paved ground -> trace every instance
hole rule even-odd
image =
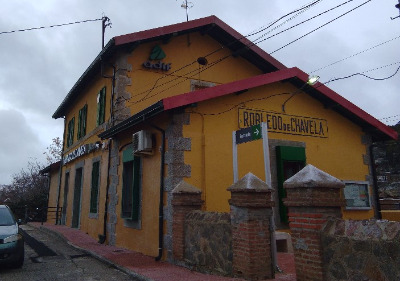
[[[142,280],[167,281],[173,280],[176,281],[185,281],[189,280],[198,281],[202,281],[206,280],[213,281],[244,281],[244,279],[224,277],[200,273],[181,267],[170,264],[166,262],[156,262],[154,258],[135,252],[125,249],[107,245],[100,244],[93,238],[81,231],[61,225],[30,223],[31,226],[39,228],[45,231],[50,231],[64,238],[72,245],[107,263],[116,267],[132,276]],[[270,280],[283,281],[281,280],[292,281],[296,280],[294,265],[294,258],[292,254],[284,253],[278,253],[278,264],[284,272],[276,274],[276,278]]]
[[[24,265],[20,268],[11,268],[8,264],[0,265],[0,281],[75,281],[127,281],[140,280],[117,269],[111,265],[105,264],[92,256],[72,246],[58,236],[50,234],[30,225],[23,225],[20,227],[24,230],[25,244],[25,254]]]

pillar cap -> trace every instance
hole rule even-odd
[[[230,186],[227,190],[233,192],[268,192],[272,191],[272,188],[266,183],[250,172],[247,174],[241,179],[237,182]]]
[[[201,190],[194,186],[188,183],[183,180],[178,184],[177,184],[175,188],[172,191],[173,194],[180,194],[184,193],[199,194],[201,193]]]
[[[319,169],[309,163],[307,166],[290,178],[284,182],[284,188],[297,188],[301,187],[310,188],[316,187],[331,188],[344,188],[344,183],[340,180]]]

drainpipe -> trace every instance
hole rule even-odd
[[[165,130],[153,125],[150,125],[154,128],[161,132],[162,136],[161,152],[160,176],[160,187],[159,208],[159,248],[158,255],[155,259],[156,261],[160,261],[162,257],[163,251],[163,218],[164,220],[163,212],[164,190],[164,175],[165,167],[164,169],[165,163]]]
[[[374,157],[373,148],[376,147],[376,144],[372,144],[369,146],[370,162],[371,160],[370,166],[371,164],[371,172],[372,176],[374,193],[375,205],[375,218],[378,219],[382,219],[381,208],[381,206],[379,200],[379,194],[377,180],[376,170],[375,161]]]
[[[66,119],[64,115],[64,128],[63,137],[62,148],[60,164],[59,171],[58,191],[57,197],[56,214],[56,220],[55,224],[57,225],[59,221],[59,206],[60,196],[62,177],[62,172],[63,162],[65,139]]]

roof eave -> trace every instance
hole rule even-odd
[[[99,135],[103,139],[112,137],[119,133],[152,117],[162,112],[187,106],[196,103],[257,87],[290,79],[297,79],[304,83],[308,81],[308,75],[304,72],[297,68],[289,68],[274,72],[253,77],[192,92],[188,92],[177,96],[168,97],[163,99],[129,118]],[[365,131],[370,133],[375,141],[397,139],[398,135],[396,131],[387,126],[321,83],[309,87],[320,93],[320,95],[332,102],[337,104],[341,109],[337,111],[344,116],[343,112],[354,118],[353,122],[359,124]]]
[[[163,112],[164,111],[164,107],[162,101],[160,101],[150,106],[126,119],[120,123],[110,128],[103,132],[98,135],[101,139],[106,139],[111,138],[120,133],[128,129],[149,119]]]
[[[65,116],[65,110],[68,106],[70,104],[71,100],[76,93],[79,88],[94,71],[101,66],[101,62],[104,57],[105,56],[110,53],[115,46],[115,43],[113,39],[111,39],[85,71],[81,76],[76,82],[62,102],[52,116],[52,118],[57,119]]]

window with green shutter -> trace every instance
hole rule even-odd
[[[121,213],[122,218],[134,221],[138,221],[140,216],[140,204],[141,182],[141,161],[140,157],[134,156],[132,148],[127,148],[123,153],[123,184],[122,188]]]
[[[100,161],[97,161],[92,163],[92,175],[91,186],[90,213],[98,213],[98,202],[99,186],[100,166]]]
[[[74,138],[74,117],[68,122],[67,137],[67,147],[71,146],[73,144]]]
[[[106,92],[106,86],[99,91],[99,92],[97,96],[97,127],[105,122],[105,110]]]
[[[79,110],[78,123],[78,127],[77,138],[80,139],[86,135],[86,131],[87,115],[87,103],[84,107]]]

